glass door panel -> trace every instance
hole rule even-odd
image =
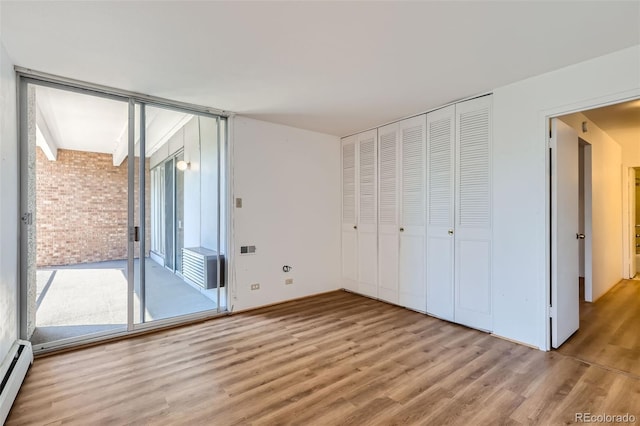
[[[145,255],[145,266],[142,270],[145,278],[138,292],[144,295],[143,322],[149,322],[207,311],[217,311],[221,307],[218,283],[224,283],[224,261],[221,255],[224,245],[220,243],[220,204],[219,200],[220,152],[218,119],[200,116],[188,112],[147,105],[145,109],[145,165],[150,171],[149,185],[144,189],[152,195],[147,217],[149,233],[148,246],[155,248]]]
[[[94,95],[23,78],[20,84],[20,106],[22,157],[21,161],[22,225],[21,337],[32,341],[35,351],[93,337],[127,330],[128,320],[127,214],[128,172],[126,160],[128,111],[126,99]]]

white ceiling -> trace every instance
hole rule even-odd
[[[182,101],[233,111],[261,119],[342,136],[532,76],[640,43],[640,1],[493,2],[184,2],[151,2],[1,1],[1,39],[15,64],[45,72]]]
[[[612,138],[622,145],[636,144],[636,146],[640,145],[640,100],[635,100],[581,112]]]

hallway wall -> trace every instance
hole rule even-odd
[[[576,113],[559,118],[574,129],[581,138],[591,144],[592,148],[592,233],[591,237],[592,245],[592,298],[587,297],[587,301],[595,301],[620,281],[623,276],[623,249],[622,198],[622,147],[606,133],[580,113]],[[586,120],[588,132],[582,132],[582,124]]]

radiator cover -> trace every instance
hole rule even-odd
[[[18,340],[13,346],[1,366],[0,371],[5,372],[0,379],[0,424],[4,424],[29,367],[33,362],[33,353],[31,343],[27,341]]]
[[[182,248],[182,266],[181,275],[188,281],[205,289],[211,289],[224,286],[225,280],[225,259],[223,255],[218,256],[217,252],[203,247]],[[217,279],[218,258],[219,258],[220,272],[219,283]]]

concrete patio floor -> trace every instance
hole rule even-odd
[[[113,261],[45,268],[37,270],[36,329],[31,339],[33,345],[107,331],[126,331],[127,317],[127,289],[126,260]],[[181,278],[150,259],[146,259],[146,299],[145,322],[209,310],[216,309],[215,296],[216,289],[206,291],[208,295],[184,282]],[[139,307],[140,284],[139,275],[139,260],[135,262],[134,322],[140,322]]]

